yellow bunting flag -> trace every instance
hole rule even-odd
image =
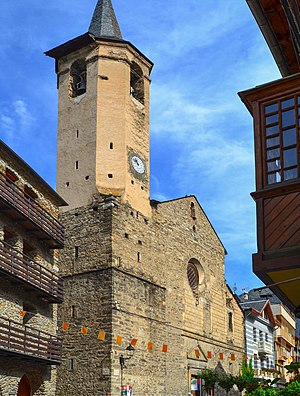
[[[148,343],[147,349],[150,351],[154,350],[153,349],[153,343],[149,342]]]
[[[224,358],[224,354],[223,353],[219,353],[219,360],[223,360]]]
[[[137,344],[138,339],[137,341],[137,339],[132,339],[131,344],[134,348]]]
[[[86,335],[87,335],[88,331],[88,328],[86,327],[82,327],[81,330],[81,334]]]
[[[61,328],[62,326],[62,330],[64,331],[67,331],[69,328],[69,323],[67,322],[63,322]]]
[[[98,339],[101,341],[104,341],[105,339],[106,333],[104,331],[100,331],[98,335]]]
[[[168,345],[164,344],[163,343],[162,352],[167,353],[168,351]]]
[[[27,314],[27,312],[22,310],[19,312],[19,314],[22,318],[23,317]]]
[[[123,344],[122,343],[122,337],[121,336],[117,336],[116,339],[116,343],[119,345]]]
[[[198,359],[200,357],[200,353],[199,349],[195,349],[195,354]]]

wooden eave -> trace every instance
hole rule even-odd
[[[277,97],[283,93],[283,91],[285,96],[290,92],[300,89],[300,73],[298,73],[293,75],[283,78],[264,84],[258,86],[238,93],[239,96],[251,114],[253,116],[253,106],[254,102],[258,102],[266,99],[266,98],[270,99],[273,97]]]
[[[295,47],[295,44],[291,33],[289,21],[280,0],[246,0],[249,7],[268,45],[276,63],[283,77],[298,73],[300,69],[298,61],[298,55],[295,48],[299,43]],[[299,6],[300,4],[300,0],[297,0]]]
[[[130,46],[136,52],[150,65],[150,72],[154,65],[152,61],[148,58],[137,48],[131,43],[129,41],[116,39],[107,37],[102,37],[98,38],[94,36],[90,33],[86,33],[73,39],[69,41],[46,52],[45,51],[45,55],[53,58],[57,60],[73,52],[81,49],[89,45],[96,45],[101,42],[110,43],[117,43]]]
[[[50,198],[51,198],[52,202],[58,206],[68,206],[68,204],[49,184],[28,164],[16,153],[0,139],[0,147],[7,156],[17,163],[21,169],[25,169],[32,177],[35,182],[36,183],[32,183],[38,191],[41,187],[44,188]]]

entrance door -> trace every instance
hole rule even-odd
[[[31,391],[30,384],[26,376],[27,375],[24,375],[21,380],[19,384],[17,396],[31,396]]]

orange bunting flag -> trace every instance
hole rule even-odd
[[[86,335],[87,335],[88,331],[88,328],[86,327],[82,327],[81,330],[81,334]]]
[[[150,351],[154,350],[153,349],[153,343],[149,342],[148,343],[147,349]]]
[[[116,338],[116,342],[119,346],[120,345],[122,344],[122,336],[117,336]]]
[[[24,316],[28,313],[25,311],[21,310],[19,313],[19,315],[22,317],[26,317]]]
[[[199,349],[195,349],[195,354],[198,359],[200,357],[200,353]]]
[[[104,331],[100,331],[98,335],[98,339],[101,341],[104,341],[105,339],[106,333]]]
[[[224,354],[223,353],[219,353],[219,360],[223,360],[224,358]]]
[[[64,331],[67,331],[69,328],[69,323],[67,322],[63,322],[61,328],[62,326],[62,330]]]
[[[137,339],[132,339],[131,344],[134,348],[137,344],[138,339],[137,341]]]
[[[235,361],[235,354],[231,354],[231,361]]]
[[[243,360],[247,361],[247,359],[248,359],[246,354],[243,355]]]
[[[163,343],[162,352],[167,353],[168,351],[168,345],[164,344]]]
[[[209,351],[207,353],[207,358],[210,359],[212,358],[212,353],[213,352]]]

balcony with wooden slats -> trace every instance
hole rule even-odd
[[[0,273],[4,276],[6,276],[12,279],[17,283],[22,284],[25,288],[33,290],[40,296],[50,303],[61,303],[63,299],[63,288],[62,279],[56,274],[32,259],[16,250],[3,241],[0,241]]]
[[[12,218],[13,221],[17,221],[22,224],[23,227],[34,234],[39,239],[44,241],[51,248],[62,248],[64,244],[64,229],[57,219],[56,219],[36,202],[36,201],[22,190],[13,182],[2,173],[0,173],[0,211]]]
[[[43,362],[47,364],[56,365],[61,363],[61,340],[54,336],[38,330],[7,319],[0,316],[0,356],[15,356],[23,359]]]

